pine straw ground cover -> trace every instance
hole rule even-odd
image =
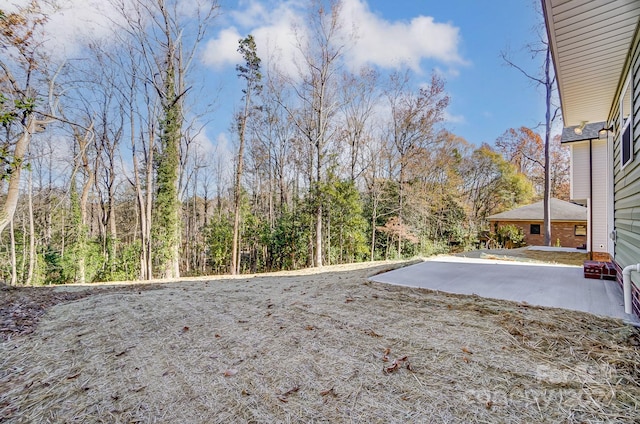
[[[153,290],[138,290],[124,285],[49,307],[32,334],[9,337],[0,346],[0,421],[16,423],[148,423],[429,422],[548,423],[640,422],[640,334],[620,321],[575,312],[371,283],[365,278],[397,264],[360,265],[327,267],[322,271],[156,284]]]

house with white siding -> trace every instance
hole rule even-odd
[[[618,281],[625,289],[625,308],[640,315],[640,271],[640,233],[640,0],[541,0],[558,86],[564,125],[562,141],[569,146],[571,153],[571,200],[588,207],[588,236],[587,247],[594,259],[612,261],[618,270]]]

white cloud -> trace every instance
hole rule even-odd
[[[55,4],[55,9],[48,12],[49,18],[45,27],[45,41],[49,51],[53,52],[58,58],[75,56],[89,40],[107,40],[113,36],[113,28],[120,22],[124,21],[124,17],[109,1],[99,0],[58,0]],[[129,7],[128,2],[124,1],[125,7]]]
[[[466,118],[462,115],[458,115],[452,114],[445,110],[444,113],[443,117],[445,122],[452,123],[462,124],[466,123]]]
[[[256,41],[258,55],[265,64],[277,64],[280,69],[290,72],[295,71],[294,59],[299,53],[296,46],[295,34],[293,28],[297,26],[303,28],[300,24],[301,20],[299,2],[295,0],[280,2],[272,8],[268,8],[262,3],[255,0],[239,3],[246,8],[229,13],[232,19],[236,23],[238,28],[242,28],[241,34],[235,26],[231,26],[220,31],[218,35],[206,43],[203,55],[204,63],[218,69],[225,66],[239,64],[243,58],[237,51],[239,40],[249,34],[253,35]]]
[[[407,66],[416,71],[421,71],[422,60],[429,59],[447,65],[447,74],[453,76],[457,75],[456,67],[465,63],[458,51],[460,39],[459,29],[450,23],[438,23],[430,16],[417,16],[408,21],[390,21],[372,12],[365,0],[343,0],[342,29],[345,40],[355,31],[355,36],[349,44],[345,60],[348,67],[356,69],[364,65],[374,65],[383,68],[391,69]],[[256,39],[259,56],[266,62],[276,63],[280,66],[292,70],[293,58],[298,54],[293,26],[297,28],[304,35],[305,28],[303,24],[307,10],[303,6],[309,3],[293,0],[273,2],[254,0],[240,1],[240,8],[228,14],[236,25],[222,30],[217,37],[208,43],[204,57],[205,63],[216,67],[238,63],[240,55],[231,55],[237,48],[238,37],[229,37],[240,34],[236,27],[241,29],[244,34],[252,33]]]
[[[433,70],[435,73],[445,79],[458,77],[460,75],[460,71],[458,68],[452,67],[448,67],[447,69],[443,69],[439,67],[434,67]]]
[[[460,40],[458,28],[449,23],[436,23],[433,17],[425,16],[416,16],[408,22],[402,21],[390,22],[371,12],[365,0],[344,0],[344,8],[347,25],[353,25],[357,32],[358,37],[350,59],[352,66],[357,67],[368,64],[377,65],[384,68],[396,68],[402,66],[408,66],[416,71],[420,71],[420,62],[424,59],[430,59],[449,64],[460,64],[464,63],[458,52],[458,45]]]
[[[265,22],[262,20],[269,15],[268,11],[263,4],[255,0],[250,0],[248,1],[240,1],[239,6],[244,8],[241,10],[235,10],[230,12],[231,18],[239,25],[246,28],[257,27]]]
[[[204,51],[202,59],[205,64],[217,69],[219,69],[228,64],[233,64],[240,63],[242,56],[237,52],[238,42],[243,36],[239,34],[239,33],[235,27],[231,27],[221,31],[217,38],[207,41]]]
[[[206,157],[217,153],[217,147],[212,140],[208,137],[206,133],[206,129],[203,128],[199,133],[195,135],[194,140],[194,149],[196,154],[201,157]]]
[[[135,0],[54,0],[50,2],[43,2],[43,12],[49,17],[44,27],[44,43],[48,51],[53,55],[54,59],[74,58],[91,42],[104,42],[108,43],[117,39],[113,32],[126,25],[126,19],[131,18],[136,19],[137,12],[136,8],[144,8]],[[179,16],[186,18],[195,18],[199,13],[206,13],[211,6],[210,0],[177,0],[176,9]],[[146,18],[142,16],[143,24]],[[141,9],[143,14],[145,9]]]
[[[211,0],[177,0],[177,11],[180,16],[191,18],[197,18],[199,14],[203,15],[209,13],[212,6]]]

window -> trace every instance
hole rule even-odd
[[[586,231],[586,226],[584,225],[575,225],[574,230],[574,235],[577,236],[586,236],[587,232]]]
[[[530,234],[540,234],[540,224],[531,224],[530,227]]]
[[[627,164],[633,160],[633,138],[631,121],[632,123],[632,107],[631,98],[632,86],[628,80],[621,94],[620,103],[620,126],[621,130],[620,132],[621,154],[621,167],[624,168]]]

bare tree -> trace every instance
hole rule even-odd
[[[387,127],[388,139],[397,162],[398,202],[398,219],[396,225],[403,227],[406,186],[409,177],[407,173],[411,164],[422,159],[427,149],[437,143],[435,127],[443,118],[444,111],[448,104],[449,99],[444,90],[444,82],[434,73],[427,88],[421,88],[415,94],[409,85],[409,75],[396,73],[391,76],[390,85],[385,94],[390,106],[391,114]],[[407,231],[403,231],[398,234],[398,256],[402,250],[402,235]]]
[[[258,95],[262,88],[261,84],[262,74],[261,76],[260,65],[261,61],[257,54],[255,41],[252,35],[250,35],[239,41],[239,46],[238,51],[243,57],[245,63],[235,66],[239,77],[245,80],[245,84],[243,90],[243,97],[244,103],[243,108],[236,118],[239,144],[236,166],[234,189],[234,220],[231,263],[231,274],[236,274],[240,272],[240,263],[238,255],[241,202],[241,182],[243,170],[244,154],[244,149],[247,130],[247,122],[252,114],[255,112],[253,104],[253,96]]]
[[[197,1],[191,10],[192,16],[187,16],[177,0],[140,0],[131,7],[121,0],[112,0],[121,12],[126,21],[123,30],[132,47],[131,51],[137,55],[135,62],[135,78],[139,79],[143,87],[151,86],[156,93],[149,103],[157,106],[149,110],[152,114],[145,117],[148,128],[158,133],[154,145],[148,144],[147,160],[154,148],[153,163],[146,163],[148,172],[155,168],[153,205],[145,204],[146,215],[151,210],[150,242],[146,260],[150,261],[152,251],[156,267],[162,277],[178,277],[180,273],[181,224],[179,187],[180,167],[185,158],[180,158],[185,118],[185,104],[189,89],[186,78],[191,69],[197,48],[204,37],[208,25],[215,16],[218,9],[217,2]],[[148,133],[149,140],[153,133]],[[158,125],[151,123],[157,120]]]
[[[0,45],[8,47],[0,58],[0,121],[6,130],[0,146],[0,160],[2,164],[2,178],[7,180],[6,196],[0,207],[0,234],[4,230],[13,218],[19,198],[21,172],[23,168],[25,159],[33,134],[43,130],[47,124],[52,123],[52,114],[55,107],[52,103],[56,97],[55,88],[56,73],[48,74],[48,65],[52,65],[45,56],[38,38],[40,29],[47,19],[40,9],[37,1],[33,0],[13,13],[6,13],[0,8]],[[41,98],[49,98],[50,105],[40,105]]]
[[[349,150],[348,169],[350,181],[355,181],[363,170],[357,168],[363,146],[371,139],[369,124],[380,95],[377,86],[379,76],[375,70],[368,68],[363,68],[358,75],[345,74],[342,81],[341,104],[343,113],[344,125],[342,132],[342,137],[348,146]]]
[[[296,28],[296,46],[301,58],[301,63],[298,63],[298,77],[301,83],[297,83],[298,79],[290,79],[290,83],[300,103],[300,108],[295,111],[286,106],[290,116],[304,139],[313,152],[309,157],[311,164],[309,176],[315,212],[315,221],[314,266],[321,267],[323,263],[323,200],[321,184],[323,180],[326,150],[329,143],[335,138],[336,125],[335,118],[340,106],[337,95],[338,74],[345,48],[340,16],[342,5],[339,1],[330,1],[330,8],[326,10],[322,1],[313,0],[308,22],[310,28],[308,34],[303,34]]]
[[[511,60],[505,52],[501,53],[502,59],[510,66],[517,70],[529,79],[545,89],[545,114],[544,127],[545,131],[544,144],[544,222],[544,244],[551,247],[551,214],[550,209],[551,187],[551,166],[550,161],[551,127],[557,116],[559,111],[559,107],[553,105],[552,102],[553,93],[555,89],[556,77],[553,69],[550,45],[546,37],[540,35],[539,46],[529,46],[529,50],[536,56],[543,55],[543,60],[539,77],[532,74]]]

